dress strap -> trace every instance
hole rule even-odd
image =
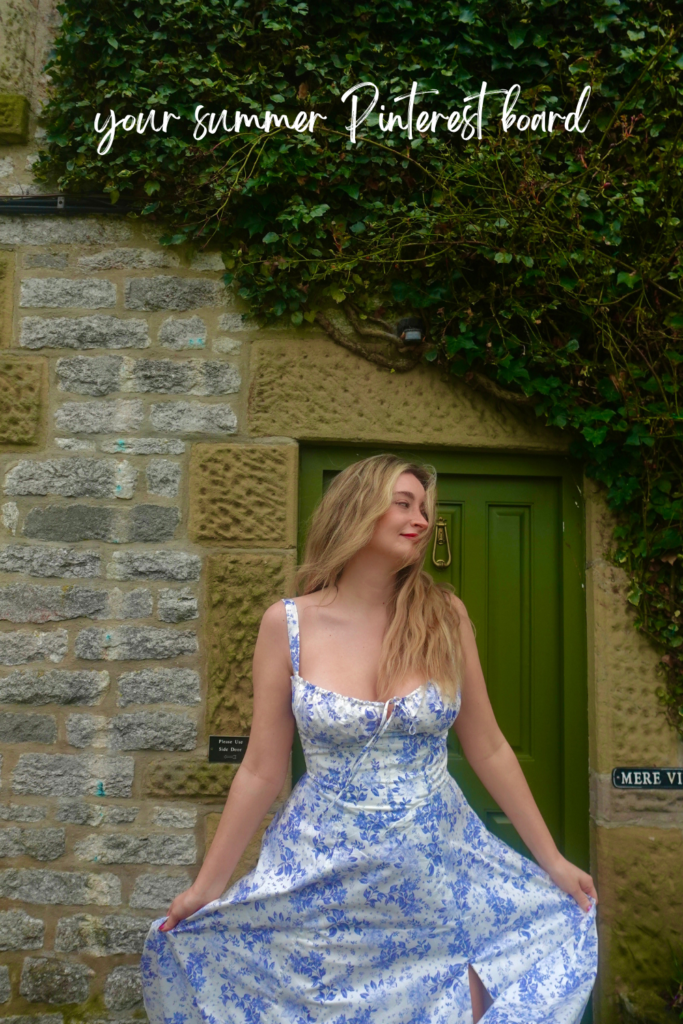
[[[298,611],[294,600],[290,598],[282,598],[284,604],[285,604],[290,653],[294,674],[299,676],[299,657],[300,647],[299,630]]]

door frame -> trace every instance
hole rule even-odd
[[[298,560],[302,559],[306,525],[322,494],[322,474],[324,470],[341,470],[350,462],[383,452],[394,452],[409,460],[433,465],[439,473],[538,477],[551,478],[560,481],[562,518],[562,638],[561,645],[562,687],[562,755],[561,759],[564,856],[587,871],[590,867],[589,842],[589,760],[585,564],[585,524],[582,465],[577,461],[564,456],[528,455],[441,449],[419,446],[363,444],[352,445],[327,443],[300,443],[297,542]]]

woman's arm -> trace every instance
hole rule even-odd
[[[291,683],[285,605],[280,601],[266,609],[261,622],[253,657],[253,717],[249,740],[244,759],[234,776],[215,836],[198,875],[192,886],[173,900],[162,930],[167,930],[222,894],[241,856],[285,782],[293,739],[295,723],[291,707]]]
[[[502,809],[540,865],[560,888],[574,897],[579,905],[586,911],[590,908],[589,895],[598,900],[591,876],[566,860],[559,851],[539,811],[517,758],[497,724],[489,699],[471,623],[464,605],[458,598],[453,597],[460,620],[460,634],[463,656],[462,704],[454,726],[467,760],[489,793]]]

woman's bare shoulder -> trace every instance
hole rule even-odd
[[[284,599],[281,598],[266,608],[261,620],[263,627],[267,630],[273,628],[277,629],[281,624],[286,622],[286,613]],[[321,592],[315,592],[291,598],[287,598],[287,600],[293,600],[299,612],[312,605],[319,605],[321,601]]]

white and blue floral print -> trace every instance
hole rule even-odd
[[[299,676],[299,636],[296,604],[285,598],[293,668],[292,704],[308,768],[265,832],[258,865],[216,899],[166,933],[158,930],[163,918],[151,925],[142,959],[143,993],[151,1024],[472,1024],[467,964],[471,964],[494,999],[481,1024],[579,1024],[598,970],[595,903],[586,914],[539,866],[507,846],[486,829],[447,770],[446,736],[458,713],[460,700],[445,700],[431,680],[408,695],[382,703],[343,696],[310,683]]]

